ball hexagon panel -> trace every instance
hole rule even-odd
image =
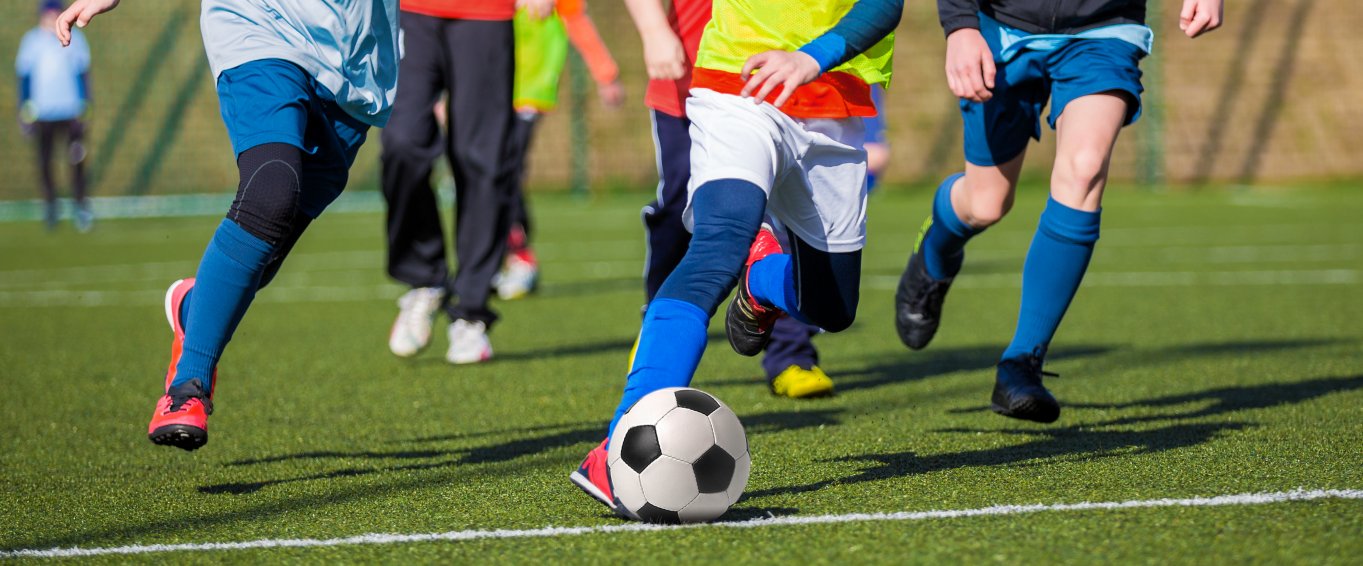
[[[609,466],[609,471],[614,495],[627,509],[636,510],[647,503],[643,492],[639,474],[622,462]]]
[[[673,511],[680,511],[699,494],[691,464],[666,456],[661,456],[639,475],[645,499],[654,506]]]
[[[653,425],[643,425],[629,428],[620,441],[620,460],[635,471],[641,473],[662,455],[656,430]]]
[[[746,453],[735,460],[735,467],[732,479],[729,486],[726,491],[731,505],[738,501],[746,487],[751,469],[751,459],[749,454]]]
[[[734,412],[727,407],[722,407],[708,416],[718,445],[722,447],[733,457],[737,458],[747,453],[748,447],[744,430],[740,421]]]
[[[708,415],[712,413],[720,407],[719,401],[707,393],[693,389],[680,389],[674,392],[677,406],[693,410],[704,415]]]
[[[718,446],[712,446],[692,464],[698,490],[701,494],[725,493],[731,484],[736,466],[735,459],[725,450]]]
[[[694,462],[716,443],[710,420],[707,416],[689,409],[679,407],[667,413],[655,426],[657,438],[663,454],[687,462]]]
[[[642,522],[653,523],[676,524],[682,522],[678,512],[660,508],[646,502],[640,509],[634,512]]]
[[[655,424],[666,414],[677,406],[675,393],[679,388],[666,388],[647,394],[629,408],[621,422],[628,418],[634,424]]]
[[[730,506],[730,500],[725,492],[709,494],[701,494],[697,497],[678,513],[679,520],[685,523],[710,521],[718,518],[726,512]]]

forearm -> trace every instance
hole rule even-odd
[[[946,36],[962,28],[979,28],[978,12],[980,8],[978,0],[938,0],[937,2],[940,22]]]
[[[583,14],[561,15],[568,36],[575,49],[581,54],[593,79],[600,85],[613,83],[618,77],[618,67],[592,21],[584,12]]]
[[[840,21],[827,32],[800,48],[801,52],[808,54],[819,63],[821,71],[827,71],[868,50],[895,30],[901,18],[904,4],[903,0],[859,0]]]
[[[671,27],[661,0],[623,0],[641,38],[646,40],[653,34],[665,32],[671,34]]]
[[[31,98],[31,75],[20,75],[18,78],[19,85],[18,92],[18,104],[21,109]]]

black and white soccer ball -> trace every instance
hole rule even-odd
[[[665,523],[705,522],[718,518],[740,497],[747,484],[751,464],[745,432],[736,414],[712,395],[693,388],[667,388],[650,393],[634,404],[619,421],[610,440],[607,460],[614,494],[624,508],[644,522]]]

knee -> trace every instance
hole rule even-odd
[[[1085,194],[1102,186],[1106,178],[1109,160],[1108,154],[1104,151],[1096,149],[1085,149],[1066,155],[1057,157],[1052,180],[1053,188],[1070,193]]]
[[[828,309],[828,312],[822,312],[810,317],[812,322],[819,327],[826,331],[835,333],[845,330],[851,326],[855,320],[855,305],[850,309]]]
[[[252,235],[272,244],[282,241],[293,232],[299,213],[299,204],[301,157],[297,148],[283,144],[271,144],[244,151],[238,161],[241,177],[239,189],[227,217]]]
[[[383,130],[381,137],[381,156],[384,160],[417,158],[430,159],[438,150],[437,144],[438,140],[430,136],[419,135],[415,132],[408,131],[404,132],[399,128],[391,127]]]
[[[1014,196],[1011,187],[1005,186],[995,190],[985,191],[971,196],[964,220],[966,224],[976,229],[984,229],[997,223],[1008,214],[1014,204]]]

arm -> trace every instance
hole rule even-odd
[[[686,55],[684,46],[670,24],[661,0],[624,0],[644,45],[644,57],[650,80],[674,80],[686,75]]]
[[[120,0],[77,0],[58,16],[55,24],[57,37],[64,47],[71,44],[71,29],[73,25],[83,28],[97,15],[114,9],[118,4]]]
[[[565,10],[567,2],[560,2],[559,17],[563,22],[570,41],[582,56],[591,75],[598,86],[598,93],[604,104],[609,107],[618,106],[623,100],[623,91],[618,81],[618,67],[598,33],[596,28],[580,2],[573,3],[572,10]]]
[[[794,52],[775,50],[754,55],[746,61],[740,75],[749,78],[740,94],[746,96],[755,91],[754,99],[759,103],[779,85],[784,89],[773,104],[780,108],[798,86],[809,83],[825,72],[849,60],[872,47],[896,28],[903,12],[903,0],[859,0],[830,30]]]
[[[1179,28],[1190,38],[1195,38],[1204,33],[1212,31],[1220,27],[1222,23],[1223,7],[1223,0],[1185,0],[1180,14]]]
[[[946,36],[950,36],[954,32],[963,28],[979,29],[979,22],[977,13],[979,12],[979,0],[937,0],[939,20]]]

